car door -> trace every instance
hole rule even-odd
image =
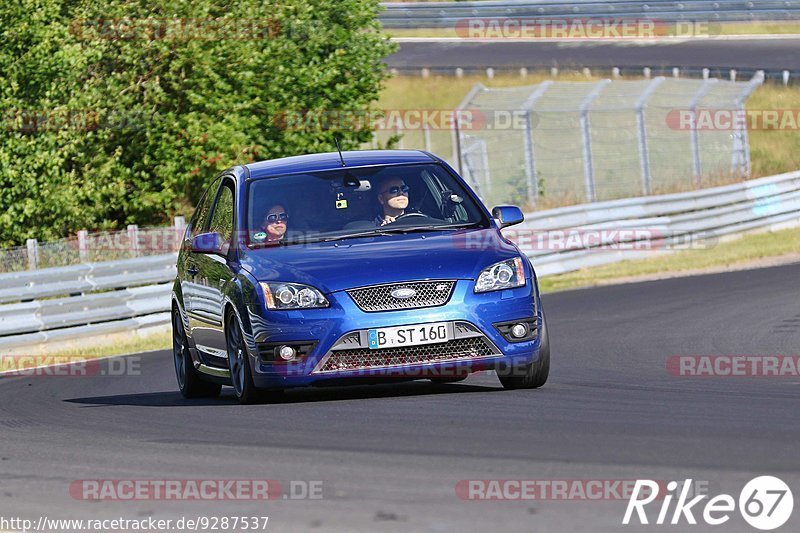
[[[182,249],[177,266],[177,270],[180,281],[184,311],[192,318],[193,301],[197,290],[196,276],[198,272],[197,265],[197,254],[191,253],[192,243],[192,238],[205,231],[209,221],[209,213],[220,183],[221,178],[217,178],[205,191],[191,219],[185,235]]]
[[[192,334],[196,347],[210,357],[208,362],[222,366],[227,366],[227,354],[224,334],[223,315],[224,303],[223,294],[227,285],[233,278],[233,274],[228,264],[228,256],[233,238],[235,205],[233,180],[229,177],[224,177],[217,191],[209,216],[209,222],[203,232],[215,232],[221,234],[225,254],[210,254],[192,253],[197,269],[195,292],[192,310],[194,321],[192,325]]]

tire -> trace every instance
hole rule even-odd
[[[512,369],[511,375],[499,375],[499,379],[502,385],[506,389],[526,389],[539,388],[545,384],[549,376],[550,360],[550,350],[549,337],[546,320],[543,314],[539,357],[536,361],[522,368],[523,372],[520,372],[516,369]]]
[[[173,357],[177,380],[181,394],[186,398],[193,398],[216,397],[220,394],[221,385],[204,381],[194,367],[190,352],[182,318],[179,310],[175,307],[172,312],[173,348]]]
[[[267,391],[256,388],[253,381],[249,360],[242,331],[235,314],[231,311],[227,316],[225,329],[226,341],[231,382],[237,400],[242,404],[250,404],[274,398],[280,391]]]

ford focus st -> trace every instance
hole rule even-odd
[[[549,373],[549,341],[536,279],[530,260],[499,231],[524,219],[519,207],[497,206],[489,213],[475,194],[448,164],[432,154],[418,151],[357,151],[299,156],[235,167],[223,172],[205,192],[187,228],[178,258],[178,272],[172,295],[173,352],[179,388],[185,397],[216,396],[224,385],[231,385],[241,403],[251,402],[266,394],[294,387],[428,379],[438,383],[460,381],[473,371],[494,370],[505,388],[532,388],[544,385]]]

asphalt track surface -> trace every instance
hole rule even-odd
[[[418,42],[401,41],[399,51],[387,58],[388,67],[401,69],[428,68],[521,68],[579,67],[668,68],[677,67],[691,69],[713,68],[762,69],[769,71],[800,70],[800,39],[753,38],[745,40],[734,39],[730,40],[700,39],[696,40],[616,42],[521,42],[507,41],[465,42],[461,40]]]
[[[685,378],[668,374],[665,361],[672,355],[798,354],[800,347],[800,263],[787,266],[557,293],[543,296],[551,332],[553,365],[550,382],[540,390],[503,391],[493,375],[477,375],[460,384],[434,386],[428,382],[289,391],[279,403],[238,406],[227,388],[218,400],[187,401],[177,393],[170,352],[148,353],[134,358],[141,370],[121,377],[0,377],[0,517],[124,518],[243,515],[270,516],[269,531],[653,531],[653,526],[621,527],[625,501],[465,501],[456,496],[455,485],[464,479],[691,479],[707,481],[711,494],[737,494],[752,477],[771,473],[785,480],[800,498],[800,378]],[[154,501],[88,502],[69,496],[70,482],[83,479],[185,479],[234,479],[322,480],[322,500],[175,502]],[[669,526],[658,531],[753,531],[737,513],[725,526]],[[799,531],[800,511],[796,511],[782,531]]]

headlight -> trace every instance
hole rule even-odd
[[[474,292],[479,293],[520,287],[526,284],[523,266],[521,258],[518,257],[510,260],[500,262],[490,266],[481,271],[475,284]]]
[[[329,302],[321,292],[315,288],[307,285],[288,283],[261,282],[260,284],[264,292],[267,308],[271,310],[284,310],[301,309],[322,308],[329,307]]]

